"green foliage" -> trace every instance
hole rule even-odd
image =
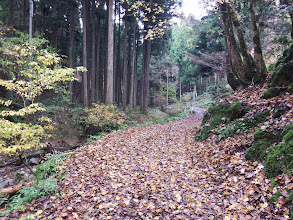
[[[58,189],[57,179],[55,178],[47,178],[49,179],[42,180],[30,187],[26,187],[19,191],[16,195],[11,198],[11,200],[7,206],[6,205],[7,211],[5,212],[9,212],[13,210],[20,209],[22,208],[25,203],[28,203],[35,199],[42,197],[46,195],[56,193]]]
[[[208,86],[207,91],[207,93],[211,94],[214,99],[226,93],[231,91],[231,89],[228,85],[227,87],[227,82],[225,81],[218,84],[215,84]]]
[[[169,83],[168,90],[168,102],[170,103],[174,103],[178,102],[178,100],[176,96],[176,92],[177,86],[171,85]],[[167,85],[165,84],[161,84],[160,87],[159,93],[158,95],[160,96],[162,100],[166,100],[167,94]],[[167,102],[162,101],[162,104],[164,104]]]
[[[61,154],[52,154],[54,155],[49,154],[46,156],[46,160],[44,161],[42,161],[42,163],[38,165],[35,172],[34,173],[36,180],[41,180],[45,179],[54,174],[58,172],[58,167],[62,165],[65,158],[65,155],[60,153]]]
[[[187,115],[188,114],[184,112],[180,112],[172,116],[165,119],[165,122],[168,122],[176,120],[180,120],[184,119]]]
[[[46,161],[45,161],[38,165],[35,174],[34,172],[35,178],[35,182],[32,186],[23,188],[22,190],[18,191],[16,195],[12,196],[6,206],[6,211],[3,213],[6,214],[13,210],[26,208],[23,205],[32,201],[33,200],[47,195],[56,193],[58,190],[58,180],[63,178],[62,174],[61,172],[57,178],[51,176],[58,173],[58,169],[62,164],[65,157],[63,154],[56,154],[52,155],[47,155]]]
[[[234,127],[231,133],[232,136],[236,134],[241,134],[250,132],[252,128],[256,127],[258,124],[264,122],[266,118],[270,114],[268,110],[265,110],[265,111],[258,113],[252,118],[245,118],[234,123]],[[246,113],[249,111],[249,107],[247,105],[243,110],[245,114]]]
[[[97,140],[101,138],[105,135],[107,134],[105,132],[101,132],[97,135],[90,135],[90,136],[86,138],[86,140],[85,144],[87,144],[93,141]]]
[[[218,136],[218,140],[219,142],[222,138],[227,137],[229,136],[231,129],[231,128],[230,124],[227,124],[226,126],[219,129],[218,131],[220,134]]]
[[[11,79],[9,80],[0,79],[0,85],[4,87],[8,90],[12,91],[22,98],[25,107],[29,99],[30,99],[33,103],[37,96],[41,95],[44,90],[54,90],[59,93],[68,94],[68,90],[66,87],[66,82],[74,80],[74,72],[77,70],[70,68],[65,68],[61,66],[61,58],[57,53],[52,53],[47,49],[43,49],[44,45],[47,42],[42,39],[36,39],[32,42],[28,43],[27,39],[23,39],[23,42],[19,42],[15,46],[15,39],[5,38],[1,37],[4,42],[0,48],[0,52],[4,58],[0,60],[0,64],[4,67],[4,73],[8,75]],[[78,69],[82,70],[84,69],[80,68]]]
[[[88,134],[96,135],[97,133],[110,131],[116,129],[120,126],[124,124],[125,120],[124,117],[126,116],[122,113],[117,111],[117,110],[116,106],[109,104],[111,105],[99,104],[93,103],[93,107],[91,108],[86,108],[84,109],[85,117],[83,118],[83,122],[86,127],[87,127],[86,132]]]

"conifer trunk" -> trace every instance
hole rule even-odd
[[[136,76],[135,77],[136,73],[135,71],[136,69],[135,64],[136,66],[136,21],[134,18],[133,29],[133,34],[132,51],[132,67],[131,74],[130,87],[130,91],[129,104],[132,109],[134,106],[134,83]]]
[[[128,24],[127,20],[128,20],[126,15],[125,14],[124,25],[124,42],[123,59],[123,75],[122,92],[122,106],[125,111],[127,103],[127,32]]]
[[[107,82],[106,89],[107,87],[106,94],[106,104],[112,104],[114,100],[112,99],[114,98],[113,95],[114,90],[112,89],[114,88],[113,83],[114,71],[113,64],[114,53],[113,55],[114,49],[114,41],[113,37],[114,29],[114,22],[113,17],[114,13],[113,4],[113,0],[108,0],[108,34],[107,39],[108,37],[107,47],[108,45],[107,52]]]
[[[71,5],[70,11],[69,24],[70,25],[69,30],[69,65],[70,68],[74,68],[74,42],[75,30],[74,32],[75,26],[75,13],[76,11],[74,5]],[[71,80],[69,83],[70,101],[73,102],[73,83]]]
[[[95,102],[95,97],[96,85],[95,87],[96,79],[96,47],[95,49],[96,43],[96,26],[95,9],[95,0],[92,0],[91,10],[92,30],[92,48],[91,61],[92,59],[91,66],[91,77],[90,81],[91,89],[90,87],[91,95],[91,101],[92,103]]]
[[[83,20],[82,18],[83,24],[83,66],[86,68],[88,68],[87,61],[87,18],[86,13],[88,12],[87,7],[87,0],[83,0],[83,8],[82,6],[83,14]],[[83,103],[86,108],[89,104],[88,89],[88,71],[84,71],[86,72],[83,72]]]
[[[99,96],[100,74],[100,53],[101,35],[101,23],[100,12],[99,10],[97,21],[97,26],[96,43],[96,74],[95,79],[96,77],[96,89],[95,93],[96,93],[95,97],[95,101],[98,102],[99,100]]]
[[[118,35],[117,45],[116,62],[116,101],[118,104],[118,106],[121,102],[121,55],[120,57],[121,49],[121,24],[120,19],[121,21],[120,12],[120,5],[118,8],[118,31],[117,35]]]

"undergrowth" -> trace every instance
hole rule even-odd
[[[58,192],[58,180],[64,179],[65,175],[61,172],[59,172],[59,166],[61,166],[65,158],[64,154],[58,153],[60,154],[47,155],[46,160],[37,166],[35,173],[34,171],[35,182],[32,186],[23,188],[10,198],[2,199],[2,203],[6,203],[4,212],[0,214],[0,216],[9,214],[11,211],[19,209],[23,211],[25,210],[25,204],[33,201],[34,200],[50,194],[54,194]],[[1,200],[0,203],[1,206]]]

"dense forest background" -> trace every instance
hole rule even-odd
[[[219,88],[225,88],[227,79],[233,89],[260,81],[266,76],[266,65],[274,64],[277,58],[290,43],[292,7],[287,1],[239,1],[218,3],[214,9],[210,9],[209,14],[198,21],[191,17],[179,19],[175,9],[181,4],[174,1],[115,1],[110,6],[104,1],[34,1],[32,22],[33,26],[33,36],[47,39],[46,45],[59,54],[63,56],[62,66],[72,68],[83,65],[88,71],[75,73],[78,81],[69,83],[71,103],[81,103],[85,106],[95,102],[116,103],[125,109],[127,105],[134,107],[140,105],[143,111],[147,111],[149,105],[169,104],[175,98],[180,100],[183,93],[193,91],[196,96],[208,91],[217,93]],[[16,30],[28,33],[29,27],[29,1],[1,1],[1,13],[2,29],[11,28],[4,38],[17,36]],[[167,92],[169,96],[165,102]]]

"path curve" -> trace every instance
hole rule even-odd
[[[263,173],[263,166],[255,162],[246,161],[243,152],[238,152],[240,147],[252,142],[252,138],[237,137],[238,142],[232,143],[230,137],[215,145],[214,138],[204,142],[194,142],[194,135],[196,130],[201,124],[202,114],[195,114],[190,116],[183,120],[143,127],[131,128],[114,132],[97,141],[78,149],[76,154],[67,159],[62,169],[68,175],[60,185],[62,195],[47,196],[36,201],[27,208],[38,219],[169,219],[273,219],[272,207],[268,205],[267,200],[262,195],[261,191],[270,192],[270,180],[266,180]]]
[[[199,218],[196,213],[197,208],[202,205],[195,200],[201,193],[201,187],[195,182],[196,176],[191,150],[194,146],[194,130],[200,125],[201,117],[197,115],[192,115],[183,120],[143,127],[139,127],[116,131],[99,140],[77,150],[77,154],[67,160],[63,168],[67,175],[62,186],[64,193],[59,199],[54,196],[47,198],[41,203],[43,212],[39,217],[50,217],[54,219],[67,217],[71,219],[195,219]]]

